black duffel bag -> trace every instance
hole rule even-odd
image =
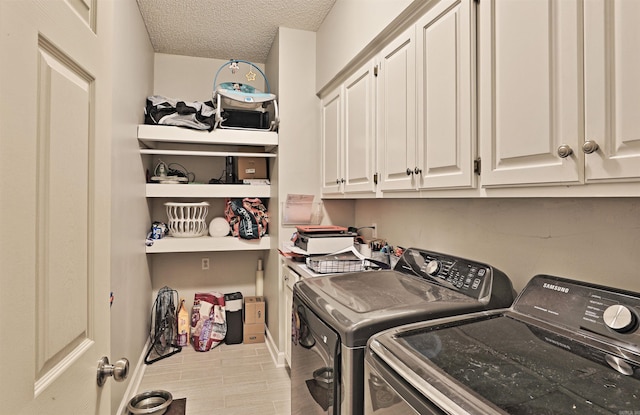
[[[154,95],[147,97],[145,111],[145,124],[179,126],[199,130],[213,130],[215,121],[215,110],[211,101],[205,102],[197,102],[181,101],[161,96]]]

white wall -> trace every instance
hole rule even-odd
[[[324,86],[341,70],[395,18],[414,1],[410,0],[337,0],[317,32],[317,47],[316,90],[320,90]],[[415,0],[421,2],[426,0]]]
[[[251,67],[246,64],[240,64],[240,70],[234,75],[225,66],[219,73],[219,77],[215,79],[216,73],[228,60],[192,57],[157,53],[155,59],[154,94],[187,101],[198,101],[205,102],[211,100],[215,80],[217,84],[228,81],[247,83],[261,90],[266,91],[263,77],[253,68],[252,72],[257,74],[255,81],[247,82],[246,75]],[[264,73],[264,64],[256,64],[257,65]]]
[[[134,373],[148,336],[149,318],[151,303],[151,284],[144,243],[149,224],[149,215],[145,198],[145,174],[141,164],[137,137],[137,125],[143,121],[143,110],[146,97],[152,92],[153,78],[153,51],[136,3],[132,1],[115,1],[114,6],[114,21],[118,22],[118,28],[114,31],[113,94],[112,192],[111,242],[111,289],[114,295],[114,301],[111,310],[111,360],[126,356],[131,362],[130,373]],[[131,377],[126,382],[111,382],[111,406],[114,412],[118,408]]]
[[[291,227],[284,228],[281,224],[281,203],[285,201],[287,194],[312,194],[319,200],[319,162],[318,117],[319,101],[315,94],[315,44],[316,36],[313,32],[284,28],[280,28],[267,58],[267,68],[270,80],[277,90],[280,113],[280,119],[278,156],[272,178],[272,185],[276,186],[277,192],[270,201],[270,214],[277,219],[273,221],[271,237],[275,239],[274,248],[270,253],[266,271],[265,293],[270,311],[267,322],[270,333],[279,349],[283,350],[285,341],[283,324],[287,323],[280,318],[283,313],[282,290],[279,255],[276,248],[289,239],[295,229]]]
[[[540,272],[640,292],[640,254],[640,198],[568,198],[564,199],[527,198],[523,199],[445,199],[423,200],[362,200],[356,202],[356,214],[359,227],[377,221],[378,236],[386,238],[390,243],[406,247],[412,246],[478,260],[499,268],[511,278],[517,290],[521,290],[529,279]]]

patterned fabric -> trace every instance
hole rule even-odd
[[[231,226],[232,235],[241,239],[259,239],[267,233],[268,221],[268,212],[262,201],[258,198],[246,198],[242,199],[231,199],[227,200],[225,212],[225,217]]]
[[[194,302],[191,319],[191,338],[193,347],[196,351],[205,352],[215,347],[223,341],[226,335],[227,330],[224,295],[217,292],[212,292],[208,293],[195,293]]]

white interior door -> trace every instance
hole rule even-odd
[[[1,0],[0,5],[0,167],[3,178],[0,182],[0,311],[1,315],[0,362],[1,413],[14,414],[110,414],[110,382],[100,388],[96,381],[97,361],[104,355],[109,356],[109,301],[110,163],[111,83],[110,79],[111,3],[94,0],[67,0],[11,1]]]

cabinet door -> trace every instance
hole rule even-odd
[[[322,149],[322,189],[323,193],[339,193],[342,187],[341,185],[344,180],[341,166],[340,151],[342,136],[342,101],[341,86],[323,98],[321,107]],[[314,155],[307,155],[311,157]]]
[[[580,13],[578,0],[495,0],[479,2],[478,46],[479,50],[479,141],[481,149],[483,185],[510,185],[556,183],[580,183],[583,179],[583,153],[576,148],[582,141],[582,117],[580,112],[582,95],[582,58],[579,46],[582,27],[579,23]],[[573,153],[564,158],[559,156],[564,144],[573,149]]]
[[[375,192],[374,176],[375,150],[375,90],[373,70],[374,64],[372,60],[344,82],[344,102],[345,110],[344,146],[342,150],[344,155],[344,176],[345,180],[344,189],[345,193],[356,192]]]
[[[640,27],[637,22],[640,17],[640,2],[616,0],[587,0],[585,6],[585,140],[592,140],[598,144],[598,150],[585,156],[587,182],[613,179],[640,178],[640,77],[640,52],[637,45],[640,40]]]
[[[411,27],[381,51],[379,58],[379,70],[377,106],[378,169],[381,174],[381,181],[379,186],[380,190],[399,190],[416,188],[413,171],[418,168],[416,154],[416,99],[415,87],[416,83],[415,74],[415,29]]]
[[[301,278],[297,273],[287,266],[283,266],[284,276],[284,288],[285,300],[284,309],[282,314],[282,318],[284,322],[285,332],[284,343],[285,341],[285,359],[287,364],[291,367],[291,350],[292,318],[293,285]]]
[[[473,158],[475,154],[474,132],[472,115],[473,91],[474,87],[472,65],[474,61],[475,45],[475,20],[471,10],[471,0],[442,0],[417,22],[416,37],[418,140],[418,149],[420,180],[420,187],[424,189],[455,187],[472,187],[475,182],[473,170]]]

